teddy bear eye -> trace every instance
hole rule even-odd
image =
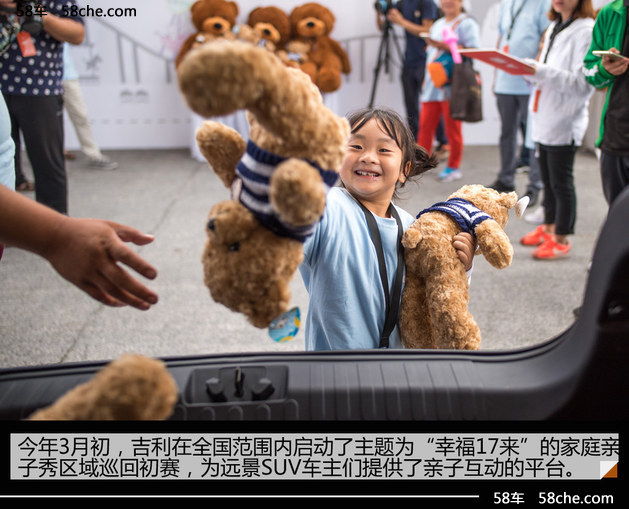
[[[239,250],[240,244],[239,242],[236,242],[229,245],[228,248],[229,251],[234,252]]]

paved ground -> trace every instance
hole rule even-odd
[[[290,343],[276,344],[262,331],[253,328],[240,316],[213,302],[202,282],[200,258],[204,240],[204,223],[210,205],[227,197],[227,192],[206,165],[193,159],[185,149],[164,151],[124,151],[108,153],[121,164],[116,171],[97,171],[84,168],[80,157],[68,163],[71,215],[104,218],[131,225],[156,236],[156,242],[137,250],[159,269],[159,277],[150,285],[160,294],[160,303],[148,312],[107,308],[94,301],[59,277],[46,262],[27,252],[8,247],[0,265],[0,367],[114,358],[128,350],[155,356],[172,356],[230,352],[303,350],[303,331]],[[530,345],[550,338],[566,329],[573,321],[573,311],[581,302],[587,275],[587,266],[607,209],[601,191],[597,160],[593,153],[579,152],[575,171],[578,196],[578,218],[571,257],[562,261],[542,262],[531,260],[530,249],[519,245],[517,240],[533,226],[512,216],[507,231],[515,247],[513,266],[500,271],[489,266],[481,256],[476,258],[471,290],[471,309],[483,332],[483,349],[503,349]],[[444,185],[428,174],[416,185],[411,185],[401,206],[414,213],[436,201],[441,200],[464,183],[488,184],[494,180],[498,163],[497,147],[467,147],[464,156],[464,180]],[[298,273],[293,284],[293,299],[305,315],[308,299]],[[518,193],[524,193],[527,174],[518,176]]]

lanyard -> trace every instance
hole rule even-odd
[[[388,348],[390,335],[396,325],[399,312],[399,305],[401,294],[404,264],[402,244],[403,227],[397,210],[390,204],[388,211],[398,224],[397,263],[396,273],[390,292],[388,285],[388,279],[383,247],[379,230],[375,219],[372,213],[358,200],[356,200],[365,215],[371,238],[377,253],[380,276],[385,298],[386,307],[385,314],[385,322],[383,330],[380,336],[379,348]]]
[[[515,0],[514,0],[511,6],[511,23],[509,28],[508,31],[506,39],[507,43],[510,41],[510,37],[516,21],[518,17],[523,9],[525,5],[527,0],[522,0],[522,2],[520,6],[517,11],[518,12],[514,12],[515,4]]]
[[[575,19],[570,19],[563,23],[557,22],[550,36],[549,40],[549,44],[546,52],[544,58],[543,62],[546,63],[550,51],[553,45],[555,38],[558,34],[560,32],[569,26]]]

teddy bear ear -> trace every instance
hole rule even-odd
[[[517,218],[519,219],[523,216],[524,212],[528,205],[530,200],[529,196],[525,196],[520,199],[517,202],[515,206],[515,210]]]
[[[500,204],[509,209],[513,208],[516,204],[518,200],[517,194],[514,192],[510,192],[508,193],[500,193]]]

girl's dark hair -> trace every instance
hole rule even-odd
[[[396,191],[404,186],[411,179],[420,175],[437,166],[438,161],[434,155],[429,155],[425,149],[417,144],[408,125],[397,112],[387,108],[375,107],[367,107],[351,113],[347,116],[352,134],[360,130],[368,121],[374,119],[385,133],[393,139],[402,152],[402,165],[406,178],[404,183],[398,182]],[[409,161],[411,162],[410,168],[405,170],[406,166]]]
[[[580,0],[578,3],[572,16],[573,19],[582,18],[595,18],[596,14],[592,4],[592,0]],[[551,7],[548,13],[548,18],[552,21],[560,20],[560,14]]]

